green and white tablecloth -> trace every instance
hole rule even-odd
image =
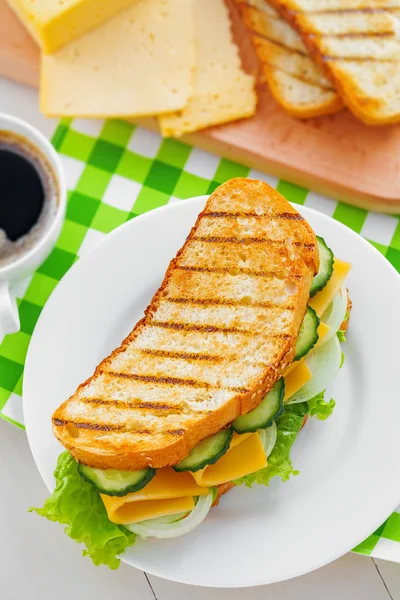
[[[278,189],[288,200],[314,208],[344,223],[368,239],[400,272],[400,218],[395,216],[379,215],[320,196],[300,187],[253,170],[244,166],[202,151],[175,140],[163,139],[156,134],[122,121],[98,121],[64,119],[59,123],[52,140],[61,157],[66,174],[69,198],[66,219],[60,238],[50,256],[31,277],[17,285],[14,291],[18,299],[21,327],[20,332],[5,337],[0,346],[0,416],[24,429],[21,397],[24,363],[31,335],[44,304],[59,281],[74,262],[116,227],[142,213],[171,202],[178,202],[190,197],[211,193],[219,184],[233,177],[246,176],[263,179]],[[355,549],[357,552],[400,562],[400,507],[384,524]]]

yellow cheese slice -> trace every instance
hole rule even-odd
[[[231,446],[227,453],[218,460],[216,464],[207,466],[203,469],[192,473],[193,477],[199,486],[205,486],[210,487],[219,485],[233,480],[263,468],[268,465],[263,445],[257,432],[252,434],[246,434],[242,436],[236,436],[241,439],[245,437],[244,441],[233,438]]]
[[[100,494],[110,519],[114,523],[128,523],[182,511],[190,508],[188,498],[193,504],[193,496],[205,495],[209,492],[207,487],[200,487],[188,472],[177,473],[170,466],[158,470],[154,478],[141,490],[122,497],[114,497]]]
[[[254,435],[254,433],[236,434],[238,433],[234,432],[233,435],[228,452],[233,448],[241,444],[248,439]]]
[[[160,116],[159,123],[161,131],[164,136],[177,136],[203,128],[232,120],[251,116],[255,113],[257,98],[254,90],[255,78],[242,70],[238,49],[232,40],[231,25],[227,8],[223,0],[194,0],[196,55],[196,67],[194,73],[194,92],[185,108],[178,113]]]
[[[320,345],[319,344],[324,338],[330,330],[330,327],[321,321],[320,323],[317,331],[318,331],[319,338],[317,343],[316,346]]]
[[[136,3],[106,23],[69,44],[52,54],[42,54],[40,100],[42,111],[48,116],[129,117],[156,114],[183,109],[192,93],[192,75],[195,63],[194,24],[191,1],[186,0],[143,0]]]
[[[336,294],[342,286],[351,268],[351,264],[336,258],[334,260],[334,266],[332,275],[326,286],[309,301],[309,305],[314,309],[320,318],[326,310]]]
[[[300,360],[297,364],[296,368],[284,377],[285,385],[285,390],[284,401],[285,401],[298,391],[304,384],[312,378],[312,374],[304,360]]]
[[[40,46],[48,52],[52,52],[108,20],[124,9],[128,7],[137,0],[31,0],[8,0],[9,5],[11,6]]]
[[[136,502],[125,503],[118,508],[114,508],[113,503],[108,500],[113,498],[102,496],[103,501],[106,508],[109,520],[115,523],[122,524],[129,524],[149,519],[178,513],[192,510],[195,506],[193,496],[178,498],[155,500],[144,500]]]

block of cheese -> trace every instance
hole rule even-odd
[[[90,30],[105,22],[122,10],[133,4],[136,0],[34,0],[8,0],[9,5],[16,13],[39,45],[47,52],[51,52],[76,39]]]
[[[192,75],[195,61],[194,28],[192,9],[192,0],[141,0],[106,23],[52,54],[42,54],[40,97],[41,110],[48,116],[127,117],[142,116],[181,109],[186,105],[192,92]]]
[[[256,107],[257,98],[254,89],[255,82],[254,77],[242,71],[238,49],[232,40],[231,27],[228,10],[223,0],[194,0],[196,55],[196,67],[194,75],[194,92],[186,107],[182,110],[173,114],[160,116],[159,123],[162,134],[166,136],[177,136],[206,127],[254,115]]]

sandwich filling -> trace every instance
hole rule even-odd
[[[233,422],[234,431],[226,434],[227,442],[217,459],[193,469],[178,470],[179,464],[186,464],[187,458],[176,466],[157,469],[141,489],[124,494],[112,495],[96,487],[68,452],[61,454],[55,474],[57,485],[54,493],[46,502],[44,508],[35,510],[47,518],[67,524],[67,534],[84,543],[95,564],[104,563],[116,569],[120,561],[117,557],[128,546],[133,544],[137,535],[143,538],[151,536],[162,538],[176,537],[187,533],[196,527],[205,519],[218,494],[230,489],[229,483],[251,487],[255,484],[268,484],[272,477],[279,475],[283,481],[296,474],[290,459],[290,450],[308,415],[326,419],[331,413],[335,404],[333,400],[325,402],[324,393],[327,386],[336,375],[343,361],[339,342],[344,340],[344,329],[347,325],[349,302],[344,282],[351,266],[347,263],[335,258],[329,281],[309,301],[311,319],[314,313],[317,319],[315,340],[312,346],[290,364],[281,380],[282,405],[265,427],[241,433],[241,416]],[[255,423],[260,417],[256,413],[258,408],[244,416],[245,420],[254,413]]]

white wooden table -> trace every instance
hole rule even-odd
[[[86,599],[107,600],[121,597],[138,600],[237,600],[385,600],[400,600],[400,565],[350,554],[324,568],[302,577],[279,584],[249,589],[212,590],[171,583],[142,573],[123,564],[117,572],[94,567],[88,559],[83,559],[76,544],[64,535],[61,527],[26,512],[31,505],[40,506],[48,494],[33,461],[24,432],[0,420],[0,600],[55,600]],[[0,111],[16,115],[27,120],[50,137],[57,122],[42,117],[37,110],[37,92],[0,78]]]

